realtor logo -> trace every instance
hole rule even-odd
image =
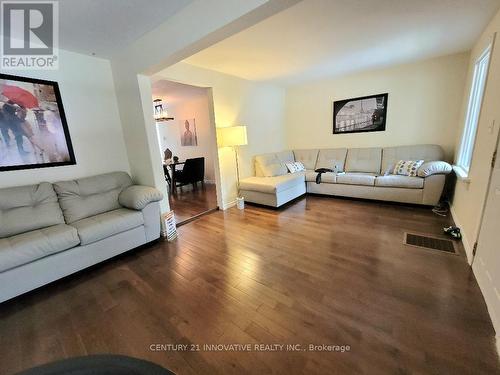
[[[52,70],[58,68],[58,1],[1,1],[2,38],[1,49],[1,68],[18,70],[25,69],[48,69]]]

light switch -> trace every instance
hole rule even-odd
[[[500,188],[496,188],[495,191],[495,195],[500,195]]]

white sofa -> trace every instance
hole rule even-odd
[[[114,172],[107,174],[51,184],[47,182],[32,185],[0,189],[0,303],[14,297],[159,238],[160,234],[160,210],[159,201],[163,198],[162,193],[151,187],[134,185],[130,176],[124,172]]]
[[[311,193],[427,205],[436,205],[439,201],[445,184],[445,175],[451,172],[452,168],[449,164],[443,161],[444,155],[442,148],[437,145],[414,145],[382,148],[350,148],[291,150],[255,156],[255,176],[242,179],[240,183],[240,192],[246,201],[274,207],[278,207],[306,193]],[[398,160],[424,160],[424,164],[419,168],[417,177],[412,177],[390,174]],[[287,173],[286,162],[300,161],[306,168],[306,172]],[[330,172],[322,174],[321,183],[317,185],[315,170],[320,168],[336,169],[339,173]]]

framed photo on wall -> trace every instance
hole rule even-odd
[[[198,142],[196,126],[196,122],[194,118],[188,119],[180,122],[180,134],[181,146],[197,146]]]
[[[334,101],[333,110],[333,134],[341,134],[363,132],[385,131],[386,125],[387,109],[388,93],[348,99],[338,101]]]
[[[57,82],[0,74],[0,172],[3,171],[71,165],[77,164],[75,158],[58,85]]]

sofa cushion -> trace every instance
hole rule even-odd
[[[144,224],[144,218],[142,212],[123,208],[103,213],[77,221],[72,224],[77,230],[80,241],[82,245],[89,244],[140,226]]]
[[[318,173],[313,170],[306,170],[305,173],[305,181],[308,182],[314,182]]]
[[[376,178],[375,182],[375,186],[386,187],[394,187],[405,188],[422,189],[424,186],[424,179],[420,177],[413,177],[398,175],[389,175],[385,176],[380,176]]]
[[[318,155],[318,150],[316,149],[311,149],[307,150],[293,150],[293,155],[294,153],[295,160],[301,162],[307,170],[314,170],[315,168]]]
[[[346,162],[346,172],[363,172],[374,173],[379,174],[381,169],[382,148],[353,148],[348,150]]]
[[[288,172],[285,163],[281,161],[279,157],[274,153],[258,155],[255,158],[255,165],[256,175],[260,177],[270,177],[284,175]]]
[[[337,174],[331,172],[321,173],[321,183],[336,183],[336,178]],[[318,174],[319,173],[314,171],[308,170],[310,171],[306,171],[305,178],[306,182],[316,182],[316,178]]]
[[[321,149],[319,152],[317,161],[316,165],[314,169],[325,168],[335,170],[340,172],[344,171],[347,152],[347,148],[339,148],[335,149]]]
[[[342,184],[357,185],[374,186],[376,177],[374,174],[360,173],[346,173],[342,174],[337,174],[336,179],[336,183]]]
[[[42,183],[35,185],[17,187],[0,189],[0,238],[8,237],[34,230],[46,227],[64,223],[63,215],[57,199],[57,196],[51,184],[43,181]]]
[[[129,175],[124,172],[114,172],[106,174],[70,181],[58,182],[54,184],[65,219],[66,223],[70,223],[105,212],[121,208],[118,198],[122,190],[132,185],[132,181]]]
[[[297,173],[282,175],[283,176],[267,177],[249,177],[244,179],[240,181],[240,190],[256,191],[266,193],[278,193],[282,191],[293,187],[299,184],[304,184],[305,180],[305,172],[297,172]]]
[[[444,152],[440,145],[430,145],[415,145],[407,146],[387,147],[383,149],[382,164],[382,171],[384,171],[391,167],[394,167],[399,160],[413,160],[436,161],[444,160]]]
[[[277,151],[276,156],[281,163],[294,162],[295,160],[294,156],[293,151],[289,150],[285,150],[285,151],[278,152]]]
[[[60,252],[77,246],[80,242],[76,229],[66,224],[58,224],[60,225],[51,226],[10,237],[0,239],[0,272],[28,263],[46,256]]]

